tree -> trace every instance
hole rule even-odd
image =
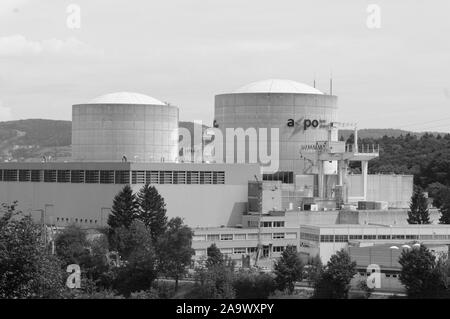
[[[168,228],[158,242],[158,249],[159,269],[164,274],[175,279],[175,290],[177,290],[179,278],[185,274],[186,268],[191,262],[191,258],[195,251],[191,247],[193,233],[191,229],[183,223],[182,219],[178,217],[171,219],[168,224]]]
[[[128,260],[131,254],[136,250],[141,248],[146,249],[153,246],[151,234],[149,229],[144,225],[142,221],[138,220],[134,220],[129,227],[122,226],[115,229],[114,233],[110,237],[110,246],[113,250],[117,251],[122,259]]]
[[[127,297],[132,293],[150,289],[157,276],[157,274],[154,251],[152,247],[139,247],[131,253],[124,267],[119,268],[115,284],[114,286],[117,291]]]
[[[88,240],[85,230],[75,225],[69,225],[58,234],[55,240],[56,254],[61,261],[64,269],[68,264],[78,264],[81,269],[82,278],[88,278],[101,288],[106,289],[111,288],[112,282],[112,276],[106,256],[108,252],[108,243],[104,234],[93,240]]]
[[[415,248],[408,250],[403,250],[399,259],[399,262],[402,267],[399,277],[400,281],[405,286],[409,298],[437,298],[443,296],[446,291],[446,275],[438,265],[435,257],[425,246],[421,245],[419,248]]]
[[[212,265],[208,268],[198,269],[195,276],[195,287],[189,292],[188,298],[193,299],[231,299],[235,298],[235,292],[233,288],[233,283],[234,277],[232,268],[230,267],[225,263]]]
[[[122,226],[128,228],[137,215],[137,211],[138,207],[136,199],[130,186],[126,184],[121,191],[116,195],[113,201],[113,205],[107,222],[109,226],[112,230]]]
[[[56,236],[55,241],[56,253],[58,257],[62,262],[64,267],[70,264],[81,264],[86,261],[89,256],[88,242],[85,231],[78,226],[72,224],[64,229]]]
[[[155,187],[148,184],[145,184],[140,190],[136,196],[139,207],[138,213],[138,217],[151,231],[152,238],[154,243],[156,243],[158,238],[163,235],[167,227],[167,219],[164,198],[160,195]]]
[[[409,224],[430,224],[429,215],[428,205],[428,201],[424,194],[422,190],[418,188],[416,188],[411,198],[410,206],[410,210],[408,212],[408,218],[407,220]]]
[[[352,262],[348,253],[343,249],[332,255],[326,266],[315,284],[314,289],[314,298],[329,299],[346,299],[348,296],[348,292],[350,288],[350,281],[357,274],[356,266],[356,262]]]
[[[260,273],[252,271],[240,271],[235,277],[233,283],[233,287],[235,291],[236,298],[241,299],[266,299],[275,291],[276,287],[276,283],[273,276],[264,273]]]
[[[323,265],[321,259],[319,255],[316,255],[312,257],[309,257],[307,262],[304,268],[304,275],[305,277],[308,281],[310,285],[315,283],[318,279],[323,269]]]
[[[123,226],[116,229],[114,236],[112,241],[124,263],[115,269],[116,273],[115,272],[114,288],[120,293],[128,297],[131,293],[150,289],[153,282],[156,278],[157,274],[156,261],[156,257],[150,231],[140,220],[134,220],[128,228]]]
[[[48,247],[45,247],[42,241],[41,230],[41,226],[35,224],[30,216],[25,216],[20,212],[15,210],[16,202],[12,205],[2,205],[0,212],[0,256],[0,298],[58,298],[61,294],[63,290],[64,275],[59,260],[48,252]]]
[[[439,221],[440,224],[450,224],[450,194],[447,194],[443,200],[441,206],[439,210],[441,214]]]
[[[286,288],[291,295],[294,290],[294,285],[296,281],[302,281],[303,269],[304,265],[297,253],[295,246],[288,245],[283,252],[279,260],[275,263],[274,268],[274,272],[276,276],[276,282],[280,290],[285,290]]]
[[[446,197],[450,194],[450,187],[449,187],[438,182],[434,182],[434,183],[429,184],[427,189],[430,197],[433,198],[433,205],[438,208],[440,208],[443,203],[444,202]]]
[[[220,265],[224,263],[224,259],[223,255],[220,250],[213,242],[207,249],[207,255],[206,266],[209,268],[216,265]]]

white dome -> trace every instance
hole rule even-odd
[[[152,97],[143,94],[128,92],[116,92],[118,93],[113,93],[102,95],[92,100],[87,104],[135,104],[156,105],[166,105],[166,104]]]
[[[277,79],[269,79],[255,82],[248,84],[240,88],[232,93],[283,93],[306,94],[318,94],[323,95],[323,93],[315,88],[305,84],[289,80]]]

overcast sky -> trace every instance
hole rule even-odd
[[[432,130],[450,132],[450,0],[395,0],[302,1],[264,0],[71,0],[0,0],[0,121],[31,118],[71,119],[71,104],[82,103],[102,94],[118,91],[139,92],[180,106],[180,120],[202,120],[210,125],[213,119],[214,95],[231,91],[250,82],[272,78],[290,79],[312,85],[314,76],[321,91],[328,92],[330,72],[334,78],[333,93],[339,96],[339,120],[358,123],[361,128],[402,128],[412,130]],[[73,30],[67,26],[67,7],[73,2],[81,8],[81,27]],[[368,5],[373,3],[381,7],[381,28],[370,29],[367,25]]]

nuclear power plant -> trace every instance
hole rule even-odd
[[[103,95],[90,101],[72,105],[72,160],[67,162],[45,161],[39,163],[19,162],[0,162],[0,201],[6,203],[18,202],[18,208],[34,216],[50,227],[64,227],[73,223],[85,228],[96,229],[105,227],[114,196],[127,184],[137,191],[146,183],[154,185],[165,199],[168,217],[180,216],[194,231],[193,245],[196,259],[206,255],[206,248],[213,243],[243,267],[248,257],[252,263],[265,262],[270,266],[288,244],[296,246],[299,252],[307,256],[319,255],[325,263],[333,252],[344,247],[406,242],[414,238],[435,242],[450,239],[449,229],[445,226],[413,227],[406,222],[407,210],[413,189],[413,175],[372,175],[368,173],[368,163],[381,154],[378,145],[359,145],[357,124],[338,120],[338,97],[321,91],[312,86],[288,80],[272,79],[251,83],[233,91],[215,95],[214,120],[202,136],[191,138],[200,142],[198,156],[190,156],[192,150],[180,146],[181,134],[178,124],[182,105],[174,106],[143,94],[122,92]],[[354,130],[354,143],[349,144],[338,139],[339,129]],[[353,174],[349,167],[352,162],[360,163],[360,172]]]

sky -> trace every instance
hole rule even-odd
[[[344,1],[256,0],[70,0],[0,0],[0,121],[35,118],[71,120],[71,105],[85,102],[104,94],[119,91],[130,91],[149,95],[180,107],[180,120],[201,120],[210,126],[214,116],[214,95],[230,92],[250,82],[273,78],[288,79],[312,85],[314,78],[320,91],[329,93],[329,77],[333,76],[333,94],[338,95],[339,121],[356,122],[359,128],[399,128],[409,130],[450,132],[450,0],[423,1],[419,0],[348,0]],[[379,27],[369,27],[368,22],[373,17],[372,4],[381,10],[376,17]],[[80,9],[79,20],[73,20],[74,6]],[[73,28],[73,21],[79,21],[79,28]]]

